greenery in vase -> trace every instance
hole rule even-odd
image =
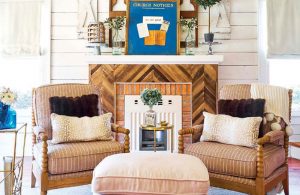
[[[180,20],[180,24],[182,27],[184,32],[185,29],[192,30],[193,30],[198,27],[197,19],[193,17],[194,18],[188,19],[184,19],[182,16]]]
[[[3,87],[1,91],[0,92],[0,102],[6,105],[11,105],[16,102],[17,96],[17,95],[8,88]]]
[[[120,30],[122,29],[123,26],[124,28],[125,22],[126,17],[124,16],[119,16],[115,18],[107,18],[105,22],[103,23],[107,23],[109,28],[109,29]]]
[[[161,92],[157,89],[156,88],[154,89],[150,89],[146,88],[146,90],[145,88],[141,94],[141,99],[144,104],[149,106],[152,107],[160,101],[162,101],[162,96]]]
[[[209,13],[208,24],[209,24],[208,28],[208,32],[211,33],[210,26],[210,8],[221,1],[222,0],[194,0],[196,4],[197,3],[200,7],[201,6],[206,10],[208,8],[209,8],[208,13]]]

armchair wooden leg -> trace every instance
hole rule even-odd
[[[265,189],[264,182],[264,178],[256,178],[256,195],[264,195],[266,194]]]
[[[286,175],[286,179],[282,180],[284,181],[282,182],[285,194],[285,195],[289,195],[289,175],[287,170]]]
[[[31,175],[31,188],[35,188],[36,182],[36,178],[32,170]]]
[[[42,191],[41,189],[40,194],[41,195],[47,195],[47,191]]]

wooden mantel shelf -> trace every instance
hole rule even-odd
[[[99,56],[96,55],[92,56],[87,56],[87,60],[86,60],[88,64],[220,64],[223,60],[224,59],[223,55],[195,55],[191,56],[181,55],[97,55]]]

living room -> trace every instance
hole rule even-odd
[[[207,194],[211,195],[276,194],[300,194],[300,89],[298,72],[300,63],[299,14],[300,2],[296,0],[75,0],[0,0],[0,69],[0,139],[0,195],[21,194],[29,195],[92,194]]]

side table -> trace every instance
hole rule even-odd
[[[173,125],[159,126],[145,126],[141,125],[140,128],[143,130],[149,131],[153,131],[154,137],[154,138],[153,144],[154,152],[156,152],[156,132],[159,131],[166,131],[170,130],[171,136],[170,145],[171,143],[171,154],[173,151],[173,130],[174,126]]]
[[[0,134],[12,134],[14,135],[13,150],[13,155],[12,155],[10,160],[9,161],[9,166],[7,166],[5,162],[4,163],[4,167],[8,167],[8,169],[0,170],[0,173],[4,173],[4,177],[1,181],[0,179],[0,185],[3,181],[5,184],[5,194],[14,195],[21,194],[22,186],[23,168],[26,139],[27,127],[27,123],[22,123],[24,124],[18,124],[16,128],[14,129],[4,129],[0,130]],[[17,160],[16,154],[17,148],[17,136],[20,131],[24,130],[24,135],[22,148],[21,155]],[[6,157],[2,158],[5,159],[9,159]],[[0,145],[1,147],[1,142]]]

